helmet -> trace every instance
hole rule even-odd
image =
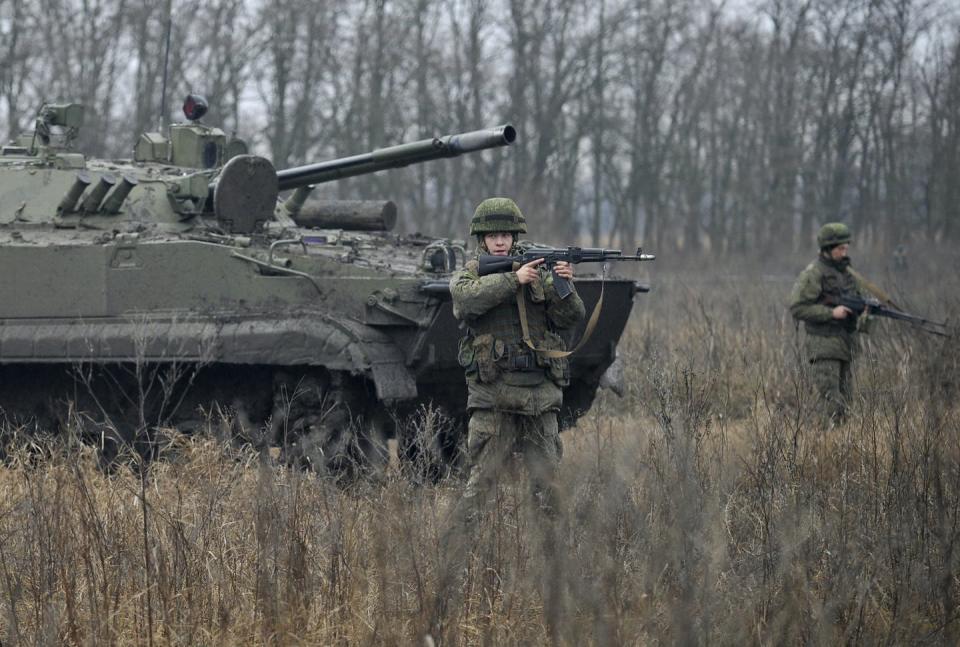
[[[470,226],[470,235],[481,235],[494,232],[527,233],[525,218],[516,204],[512,199],[501,197],[484,199],[476,208]]]
[[[820,249],[833,247],[842,244],[851,242],[851,234],[847,224],[836,222],[824,224],[820,229],[817,235],[817,242]]]

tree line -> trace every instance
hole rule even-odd
[[[176,108],[187,91],[204,94],[212,107],[206,121],[245,138],[281,168],[422,138],[511,122],[521,134],[509,151],[498,151],[340,182],[319,191],[330,198],[389,197],[399,204],[403,229],[461,237],[475,202],[493,193],[514,196],[533,222],[534,230],[561,239],[722,253],[809,245],[819,223],[844,219],[858,232],[858,240],[883,248],[907,241],[957,241],[960,230],[960,12],[942,0],[757,0],[735,6],[721,0],[274,0],[167,0],[0,0],[0,116],[6,136],[28,128],[42,101],[74,100],[90,106],[79,146],[93,154],[129,158],[136,134],[177,118]],[[167,102],[160,109],[167,23],[170,28]]]

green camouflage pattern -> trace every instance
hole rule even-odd
[[[531,495],[538,518],[541,554],[555,570],[559,565],[554,563],[557,542],[556,529],[557,496],[556,473],[563,453],[556,413],[548,413],[538,416],[517,415],[488,410],[473,411],[469,424],[467,452],[471,467],[470,475],[462,496],[457,501],[450,515],[450,520],[441,537],[441,563],[432,610],[432,624],[441,623],[448,610],[460,605],[470,546],[478,532],[482,513],[500,478],[512,473],[511,464],[514,460],[522,461],[528,472]],[[543,592],[545,603],[552,607],[556,607],[556,590],[545,580]]]
[[[822,303],[826,298],[843,294],[863,296],[863,291],[856,279],[847,269],[842,269],[835,263],[822,256],[806,267],[798,277],[792,290],[789,304],[791,313],[796,320],[803,322],[806,331],[805,348],[807,359],[811,361],[825,359],[852,361],[856,351],[856,339],[858,319],[850,318],[839,320],[832,319],[832,307]]]
[[[516,301],[519,284],[514,272],[479,276],[477,261],[473,260],[451,278],[450,287],[454,316],[468,325],[471,334],[461,343],[460,361],[466,370],[468,390],[467,410],[494,409],[515,414],[536,416],[549,411],[557,411],[562,401],[562,388],[570,372],[566,358],[548,359],[533,355],[523,344],[518,310]],[[526,286],[522,293],[525,299],[531,340],[537,348],[565,349],[565,344],[557,332],[573,328],[585,315],[584,304],[576,291],[565,299],[558,298],[549,271],[541,270],[539,279]],[[526,355],[532,358],[531,370],[517,371],[511,363],[515,355]]]
[[[468,398],[467,409],[472,413],[477,410],[492,409],[519,415],[536,416],[549,412],[558,412],[562,403],[562,388],[553,381],[541,377],[535,384],[527,385],[508,384],[501,380],[492,384],[484,383],[474,376],[468,376],[467,381]]]
[[[460,591],[459,576],[466,564],[466,554],[487,498],[515,456],[519,454],[527,469],[533,499],[545,522],[556,510],[555,475],[563,452],[557,414],[562,403],[562,380],[557,379],[555,359],[517,371],[511,366],[509,349],[521,349],[522,340],[517,302],[519,284],[516,274],[511,272],[480,277],[475,258],[451,278],[450,287],[455,317],[466,323],[470,331],[461,344],[459,361],[466,369],[469,413],[467,453],[470,475],[464,493],[452,511],[452,520],[441,540],[444,568],[440,575],[433,615],[441,618],[448,604]],[[563,341],[555,332],[574,327],[585,315],[584,305],[576,290],[563,301],[558,297],[546,270],[541,270],[538,280],[524,287],[519,296],[525,299],[530,333],[536,344],[544,344],[555,338],[557,348],[563,348]],[[552,524],[544,522],[541,550],[547,558],[554,553],[556,540]]]
[[[842,419],[852,395],[852,385],[851,362],[830,359],[820,359],[810,363],[809,374],[812,384],[821,398],[822,412],[831,419],[836,420]]]
[[[822,249],[851,242],[851,232],[846,224],[837,222],[829,223],[823,225],[818,232],[817,239],[818,246]]]
[[[801,272],[796,281],[790,297],[790,309],[795,320],[803,322],[805,327],[804,352],[811,382],[820,397],[823,414],[836,422],[843,418],[852,393],[852,363],[859,349],[858,334],[866,331],[871,319],[866,315],[837,320],[832,317],[832,306],[826,305],[823,301],[843,295],[862,296],[867,292],[848,267],[822,255]]]
[[[525,218],[513,199],[501,197],[484,199],[476,208],[470,226],[470,235],[477,235],[497,232],[520,233],[527,233]]]
[[[486,495],[495,484],[496,479],[515,454],[519,454],[528,472],[532,496],[541,508],[550,509],[554,507],[554,477],[562,455],[562,443],[559,433],[556,413],[550,412],[535,416],[512,414],[489,410],[477,410],[471,416],[468,428],[467,453],[472,467],[460,506],[466,516],[471,517],[474,512],[482,507]]]
[[[465,264],[464,269],[454,273],[449,281],[454,315],[459,320],[465,321],[470,325],[471,321],[487,313],[493,308],[507,302],[516,303],[514,298],[519,285],[516,274],[512,271],[480,277],[478,272],[480,263],[474,259]],[[584,305],[574,286],[574,293],[564,300],[559,299],[553,284],[552,274],[545,269],[541,269],[539,279],[532,284],[528,294],[542,294],[541,300],[546,303],[546,314],[554,329],[565,330],[574,327],[583,317],[585,313]],[[510,249],[509,255],[519,255],[525,250],[525,245],[522,241]]]
[[[487,313],[493,308],[512,301],[519,285],[516,273],[508,272],[493,274],[482,277],[478,274],[479,263],[473,259],[465,265],[464,269],[454,273],[450,281],[450,288],[454,317],[462,321],[469,321]]]

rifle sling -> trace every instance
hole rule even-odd
[[[946,327],[945,323],[934,322],[921,317],[904,312],[890,297],[884,290],[851,268],[847,269],[861,285],[884,305],[893,310],[885,314],[877,313],[877,316],[885,316],[894,319],[906,321],[914,324],[924,331],[941,336],[949,337],[949,335],[943,332],[931,329],[927,326],[933,326]]]
[[[898,310],[900,310],[899,306],[895,304],[891,298],[884,290],[851,267],[848,267],[847,270],[858,282],[863,288],[882,303]]]
[[[524,342],[532,351],[548,358],[563,358],[573,354],[585,345],[596,328],[603,302],[605,280],[601,281],[601,292],[597,302],[592,311],[583,335],[574,348],[568,351],[549,349],[542,349],[535,347],[530,338],[529,329],[523,292],[524,286],[520,285],[517,292],[517,301],[522,333]]]

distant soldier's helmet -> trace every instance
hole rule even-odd
[[[495,232],[526,233],[527,231],[525,218],[517,205],[512,199],[501,197],[496,197],[483,200],[476,208],[470,226],[470,235],[482,235]]]
[[[850,243],[851,239],[851,234],[847,224],[836,222],[834,223],[828,223],[822,226],[819,231],[817,237],[817,241],[818,245],[821,249],[834,247],[841,244]]]

